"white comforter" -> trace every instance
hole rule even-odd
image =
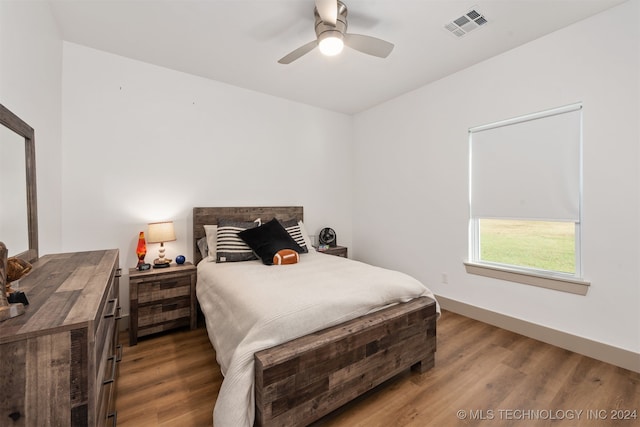
[[[266,266],[259,261],[230,263],[200,262],[198,266],[197,297],[205,317],[209,337],[214,347],[224,378],[214,409],[214,427],[252,427],[254,419],[254,353],[324,328],[355,318],[393,303],[404,302],[416,297],[425,295],[435,299],[431,291],[415,279],[405,274],[338,257],[313,252],[301,255],[299,264]]]

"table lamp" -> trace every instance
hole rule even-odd
[[[172,260],[165,258],[165,253],[164,242],[174,241],[176,240],[173,223],[172,221],[165,222],[148,223],[148,243],[160,243],[159,253],[159,257],[154,260],[154,268],[160,268],[169,267]]]

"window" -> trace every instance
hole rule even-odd
[[[492,269],[560,279],[576,279],[581,278],[580,249],[581,198],[582,172],[581,150],[582,104],[576,104],[469,129],[470,157],[470,263]]]

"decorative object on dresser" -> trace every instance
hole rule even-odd
[[[24,304],[18,303],[10,304],[7,298],[7,287],[8,283],[7,276],[7,257],[8,251],[4,243],[0,242],[0,321],[2,321],[24,314]]]
[[[136,253],[138,260],[136,268],[139,270],[147,269],[142,267],[145,263],[145,257],[147,252],[146,247],[146,243],[144,233],[142,230],[139,234],[138,242],[136,249]]]
[[[318,251],[324,254],[339,256],[339,257],[348,258],[348,248],[344,246],[332,246],[334,247],[330,247],[318,248]]]
[[[2,361],[0,399],[0,425],[21,425],[102,426],[115,424],[115,401],[116,385],[121,348],[118,344],[119,296],[119,282],[118,249],[47,255],[34,262],[32,273],[21,279],[20,288],[30,294],[30,304],[25,310],[25,315],[0,323],[0,357]]]
[[[6,277],[7,285],[7,289],[9,289],[11,283],[20,279],[28,274],[32,269],[32,265],[28,262],[20,258],[12,257],[7,259]]]
[[[129,270],[130,308],[130,318],[129,337],[131,346],[136,345],[139,337],[183,326],[188,326],[192,329],[196,328],[197,319],[195,289],[196,285],[196,268],[192,263],[187,262],[183,264],[170,266],[161,270],[155,270],[139,271],[134,268]]]
[[[11,282],[18,280],[27,275],[32,269],[32,265],[26,261],[14,257],[7,259],[8,250],[2,241],[0,244],[0,321],[18,316],[25,313],[24,305],[28,305],[28,301],[25,294],[20,291],[14,291],[11,287]]]
[[[148,224],[149,229],[148,232],[148,239],[149,243],[160,243],[159,254],[158,258],[154,260],[154,268],[168,268],[172,260],[165,258],[165,252],[164,243],[167,242],[176,240],[173,223],[172,221],[167,221],[165,222],[157,222]]]

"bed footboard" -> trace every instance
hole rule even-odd
[[[433,299],[421,297],[297,339],[255,354],[255,401],[256,409],[255,426],[280,426],[307,425],[408,368],[423,372],[434,366],[434,354],[436,350],[436,307]]]

